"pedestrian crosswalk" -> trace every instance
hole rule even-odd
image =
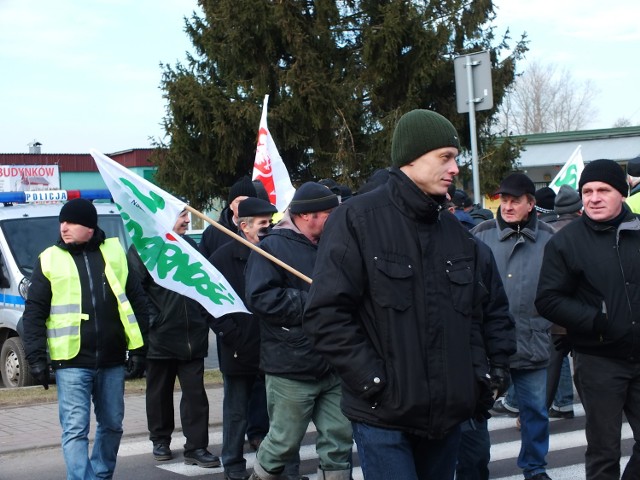
[[[554,480],[578,480],[584,478],[584,452],[587,445],[584,430],[584,409],[578,404],[574,405],[575,419],[550,419],[550,450],[547,458],[548,464],[547,474]],[[489,420],[489,429],[492,442],[490,471],[492,480],[521,480],[523,476],[516,463],[520,448],[520,434],[516,427],[516,419],[511,417],[495,417]],[[186,465],[182,462],[181,447],[185,441],[184,437],[174,436],[172,444],[177,456],[173,460],[156,464],[156,468],[172,474],[170,478],[192,478],[223,479],[223,468],[207,469]],[[316,434],[314,426],[310,425],[300,452],[301,462],[301,472],[311,480],[316,480],[317,456],[314,445]],[[136,441],[122,441],[119,457],[127,457],[142,455],[150,455],[151,444],[147,439]],[[622,469],[626,464],[633,445],[633,435],[628,424],[624,422],[622,432],[623,457],[621,461]],[[222,441],[222,433],[217,428],[210,432],[211,451],[219,455]],[[354,463],[353,480],[363,480],[362,472],[358,465],[357,450],[354,445]],[[251,469],[255,461],[255,453],[246,453],[247,468]]]

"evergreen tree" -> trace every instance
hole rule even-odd
[[[195,47],[184,64],[163,65],[162,87],[169,105],[163,122],[169,141],[155,155],[158,181],[190,199],[196,208],[206,208],[214,197],[223,195],[237,177],[251,173],[263,96],[269,94],[268,125],[294,183],[331,176],[351,186],[360,185],[375,168],[388,166],[392,128],[402,114],[416,107],[435,110],[452,120],[464,144],[468,146],[468,116],[456,113],[453,58],[461,54],[490,50],[493,66],[494,102],[499,105],[506,89],[513,83],[516,63],[526,51],[525,37],[516,43],[504,60],[497,61],[510,47],[508,36],[496,44],[491,23],[495,17],[491,0],[441,0],[437,2],[401,0],[199,0],[203,13],[185,20],[186,31]],[[475,114],[480,132],[489,132],[496,109]],[[512,168],[512,150],[487,172],[503,174]],[[483,158],[498,159],[488,142]]]

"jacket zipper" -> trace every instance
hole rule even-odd
[[[89,289],[91,298],[92,305],[94,310],[94,319],[96,344],[95,355],[95,364],[97,369],[99,362],[99,351],[97,342],[99,338],[99,329],[96,298],[95,297],[95,293],[92,275],[88,257],[85,251],[83,251],[83,256],[88,276]]]

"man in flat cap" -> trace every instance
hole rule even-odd
[[[247,263],[245,300],[249,310],[260,319],[261,331],[260,366],[266,375],[267,404],[269,412],[270,428],[257,453],[252,480],[274,480],[283,478],[285,466],[297,454],[310,421],[314,421],[318,434],[316,446],[319,457],[318,479],[349,480],[351,467],[352,431],[348,421],[340,411],[340,379],[328,363],[313,349],[311,341],[302,328],[303,311],[310,284],[256,252],[252,252]],[[312,276],[318,247],[327,218],[339,203],[338,197],[326,186],[313,182],[307,182],[298,188],[284,217],[261,241],[261,248],[305,275]]]
[[[569,340],[574,351],[574,381],[585,411],[587,447],[585,455],[586,480],[618,480],[620,476],[620,451],[622,417],[624,413],[633,432],[635,443],[622,479],[640,479],[640,396],[640,280],[640,217],[630,211],[625,202],[629,187],[623,169],[615,161],[603,159],[591,162],[584,167],[579,183],[584,211],[581,217],[567,225],[554,236],[546,247],[535,304],[539,312],[551,321],[566,328]]]
[[[549,447],[548,414],[546,406],[546,378],[550,346],[550,323],[537,312],[534,305],[535,291],[538,281],[544,248],[554,233],[553,228],[538,218],[536,211],[535,185],[524,173],[513,173],[502,180],[497,192],[500,196],[500,205],[495,219],[484,221],[472,229],[472,233],[490,247],[493,252],[508,298],[510,310],[516,325],[516,353],[509,358],[509,366],[513,388],[518,405],[521,428],[521,448],[517,463],[526,479],[544,480],[549,478],[546,472],[546,457]]]
[[[314,348],[335,367],[343,382],[342,410],[351,421],[364,475],[367,480],[410,479],[453,479],[460,438],[460,424],[475,415],[483,415],[492,406],[487,359],[482,336],[482,302],[488,292],[481,287],[476,244],[468,232],[445,207],[447,190],[458,173],[456,160],[460,146],[458,135],[452,123],[436,112],[419,109],[402,115],[395,128],[391,148],[392,165],[386,182],[375,189],[354,197],[335,211],[328,220],[319,251],[305,313],[304,328],[313,339]]]
[[[245,433],[248,429],[250,418],[261,419],[260,423],[265,425],[264,434],[257,438],[248,438],[257,447],[268,430],[269,420],[266,405],[266,397],[264,375],[259,368],[260,340],[260,327],[259,318],[252,314],[240,313],[231,313],[218,318],[211,317],[210,322],[212,330],[216,333],[220,366],[224,381],[222,461],[227,480],[247,480],[250,475],[246,468],[246,461],[243,455]],[[251,249],[239,241],[231,241],[218,248],[209,259],[219,272],[223,274],[237,294],[244,298],[245,288],[245,269]],[[259,232],[270,227],[272,215],[277,212],[277,208],[267,201],[259,198],[249,197],[239,202],[237,207],[238,217],[238,228],[244,238],[254,244],[259,244]],[[292,466],[296,472],[289,472],[290,468],[286,469],[292,480],[298,480],[298,462],[294,461]]]

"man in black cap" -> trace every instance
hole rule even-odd
[[[216,318],[210,317],[211,329],[216,333],[220,366],[224,381],[222,461],[226,477],[230,480],[246,480],[250,476],[246,469],[246,461],[243,456],[244,438],[248,427],[250,410],[252,406],[251,398],[255,395],[260,395],[263,402],[253,402],[253,406],[259,410],[251,412],[254,418],[262,417],[265,428],[264,433],[258,438],[249,438],[257,447],[268,430],[268,417],[264,384],[264,375],[259,371],[260,329],[258,318],[252,314],[235,313]],[[251,249],[239,241],[231,241],[218,248],[208,259],[228,281],[236,293],[243,298],[245,290],[245,279],[244,272]],[[272,204],[259,198],[248,197],[238,204],[238,226],[242,236],[253,244],[257,244],[259,240],[258,233],[271,225],[271,216],[278,211]]]
[[[218,223],[235,233],[238,233],[238,214],[237,209],[240,202],[247,198],[254,198],[258,196],[256,186],[247,175],[236,181],[230,188],[226,207],[221,211]],[[232,240],[232,237],[210,224],[203,232],[199,246],[199,250],[205,258],[209,258],[215,251],[219,247]]]
[[[146,297],[136,276],[130,274],[124,250],[117,237],[105,239],[105,232],[99,228],[97,212],[93,204],[85,199],[74,199],[64,205],[59,214],[60,238],[56,244],[42,252],[34,269],[23,315],[24,344],[32,376],[47,389],[49,381],[47,346],[56,378],[60,421],[62,429],[62,446],[68,479],[112,478],[115,469],[118,449],[123,432],[125,362],[128,349],[132,376],[139,377],[144,374],[144,353],[142,332],[146,332],[147,318]],[[97,424],[93,452],[89,457],[89,428],[92,401],[94,406]]]
[[[566,328],[574,354],[574,381],[585,411],[587,447],[585,455],[587,480],[611,480],[620,478],[620,449],[622,417],[624,413],[633,432],[635,444],[622,478],[627,479],[640,478],[640,338],[640,273],[638,252],[640,248],[640,217],[629,210],[625,203],[628,187],[625,174],[619,165],[611,160],[596,160],[586,165],[580,177],[579,186],[584,206],[583,215],[559,231],[546,246],[535,304],[539,312],[551,321]]]
[[[252,480],[273,480],[282,478],[285,465],[295,458],[310,421],[314,422],[318,433],[316,447],[319,457],[318,479],[350,480],[352,431],[348,421],[340,411],[340,379],[326,361],[313,348],[311,341],[302,329],[303,310],[310,284],[256,252],[252,252],[249,257],[245,274],[246,284],[245,298],[247,307],[260,319],[261,331],[260,366],[266,375],[266,387],[270,424],[269,432],[258,449]],[[339,203],[338,197],[326,186],[313,182],[307,182],[298,188],[284,217],[261,241],[261,248],[305,275],[312,276],[318,246],[326,220]]]
[[[391,149],[392,167],[385,182],[369,192],[355,196],[331,214],[322,238],[308,298],[303,327],[313,339],[314,349],[336,368],[343,382],[342,410],[351,421],[364,476],[369,480],[422,478],[453,479],[457,460],[461,423],[475,415],[483,417],[491,405],[489,370],[482,335],[482,302],[487,291],[480,288],[477,247],[467,231],[445,207],[447,190],[458,173],[456,160],[460,146],[458,135],[452,123],[436,112],[419,109],[404,114],[395,127]]]
[[[518,465],[523,471],[525,479],[545,480],[549,478],[546,472],[546,457],[549,446],[548,413],[546,406],[546,369],[548,365],[550,344],[549,329],[551,324],[534,309],[535,291],[538,281],[544,247],[555,232],[552,227],[538,219],[535,208],[535,185],[524,173],[513,173],[504,179],[496,193],[500,194],[500,205],[495,219],[483,222],[471,230],[473,234],[488,245],[493,252],[508,298],[510,311],[515,320],[517,345],[516,353],[510,357],[509,362],[512,383],[519,409],[521,428],[521,452],[518,459]]]

